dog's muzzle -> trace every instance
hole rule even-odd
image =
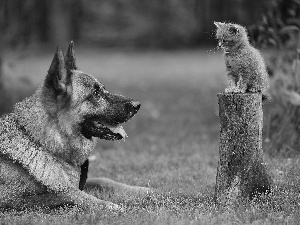
[[[81,125],[82,129],[82,133],[86,138],[90,139],[93,137],[97,137],[101,139],[110,140],[118,140],[123,139],[128,136],[123,128],[120,124],[124,123],[131,119],[138,111],[141,105],[138,101],[126,101],[122,107],[112,107],[112,109],[104,112],[104,115],[93,115],[89,116],[85,119]],[[115,110],[119,108],[123,110]]]

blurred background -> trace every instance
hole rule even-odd
[[[214,21],[223,21],[237,23],[247,27],[251,43],[261,50],[266,60],[272,85],[270,90],[273,100],[265,109],[265,134],[266,151],[292,153],[299,152],[299,137],[300,129],[298,125],[300,98],[298,91],[300,85],[299,58],[296,51],[299,50],[300,0],[188,0],[84,0],[0,0],[0,113],[10,112],[14,103],[32,94],[39,84],[41,84],[46,74],[57,46],[66,48],[72,39],[75,43],[76,54],[78,67],[85,72],[92,74],[107,86],[110,91],[130,96],[141,101],[143,106],[136,120],[132,120],[132,131],[134,137],[138,132],[140,140],[144,131],[145,138],[154,137],[156,143],[163,137],[161,144],[165,145],[168,140],[182,142],[188,139],[195,140],[211,140],[218,141],[219,126],[216,93],[224,90],[226,83],[226,72],[222,52],[216,48]]]
[[[300,142],[300,0],[42,0],[0,0],[0,115],[11,111],[15,103],[31,95],[44,80],[58,45],[65,50],[72,39],[75,43],[75,52],[77,65],[80,70],[92,75],[105,84],[107,90],[113,93],[125,95],[141,102],[141,108],[134,118],[124,125],[128,137],[125,142],[112,142],[101,140],[91,155],[89,172],[90,176],[102,176],[133,185],[148,186],[168,192],[182,193],[186,196],[187,206],[181,198],[174,198],[170,218],[168,207],[166,213],[159,207],[157,213],[150,213],[143,208],[144,215],[132,210],[141,225],[151,218],[157,223],[166,224],[191,224],[181,219],[188,216],[204,224],[214,218],[214,224],[225,223],[223,219],[217,216],[211,198],[213,194],[219,157],[219,133],[220,127],[217,97],[217,92],[223,92],[226,86],[226,70],[222,51],[217,48],[214,21],[238,23],[246,27],[252,44],[260,50],[266,61],[271,82],[270,93],[273,100],[263,106],[264,114],[263,145],[267,165],[274,180],[274,186],[281,188],[269,205],[248,208],[240,207],[233,216],[229,216],[229,224],[253,222],[256,214],[275,218],[268,220],[268,224],[290,219],[295,218],[295,224],[299,224],[299,198],[300,166],[299,162]],[[200,211],[208,214],[210,219],[201,216]],[[208,201],[208,209],[201,204]],[[169,204],[167,199],[161,205]],[[290,217],[294,212],[296,217]]]
[[[274,1],[270,0],[255,0],[251,1],[241,0],[192,0],[188,1],[180,0],[129,0],[125,1],[119,0],[62,0],[55,0],[51,1],[41,0],[1,0],[2,41],[11,46],[24,45],[32,43],[62,45],[72,40],[84,44],[94,44],[101,47],[171,48],[199,46],[213,42],[212,32],[214,28],[213,21],[231,21],[245,25],[252,24],[261,18],[262,14]]]

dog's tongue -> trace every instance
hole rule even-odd
[[[123,137],[121,138],[126,138],[127,136],[127,135],[124,129],[121,125],[116,125],[118,126],[107,126],[112,132],[116,134],[119,134]]]

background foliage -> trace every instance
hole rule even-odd
[[[268,60],[268,66],[271,77],[271,87],[270,91],[272,95],[272,101],[267,109],[265,127],[266,141],[265,150],[274,156],[280,153],[289,155],[300,152],[300,107],[300,42],[300,0],[276,0],[268,10],[262,17],[262,20],[250,27],[250,35],[255,46],[268,48],[272,50]]]
[[[1,0],[3,13],[3,31],[6,42],[15,45],[22,43],[39,42],[60,44],[71,39],[75,41],[90,42],[95,43],[101,46],[118,46],[155,47],[172,48],[182,46],[193,46],[209,42],[211,33],[214,28],[213,21],[233,21],[247,25],[260,18],[260,15],[263,11],[270,4],[271,0],[266,0],[262,1],[258,0],[249,1],[243,0],[192,0],[188,1],[182,0],[129,0],[125,1],[119,0],[63,0],[65,1],[55,0],[50,1],[44,0]]]

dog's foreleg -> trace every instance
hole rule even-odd
[[[88,174],[89,160],[87,159],[81,166],[80,180],[79,185],[79,189],[82,190],[83,190],[87,180]]]
[[[133,197],[138,196],[142,197],[147,195],[151,193],[151,189],[146,187],[136,186],[132,186],[122,183],[117,182],[107,178],[88,178],[84,188],[86,189],[84,190],[89,190],[95,188],[97,188],[101,190],[99,191],[107,192],[120,196],[126,195],[127,196],[131,196]]]
[[[124,209],[120,206],[111,202],[107,201],[101,200],[78,189],[72,189],[67,192],[56,194],[60,196],[66,200],[67,202],[70,201],[86,210],[96,210],[107,209],[113,211],[118,211],[122,212],[123,210]]]
[[[18,208],[22,208],[27,207],[31,208],[34,207],[49,207],[51,208],[66,205],[76,205],[81,208],[85,210],[94,211],[107,209],[108,210],[122,212],[123,208],[120,206],[111,202],[101,200],[80,190],[73,189],[65,192],[56,193],[52,192],[41,194],[28,196],[24,196],[18,203]]]

